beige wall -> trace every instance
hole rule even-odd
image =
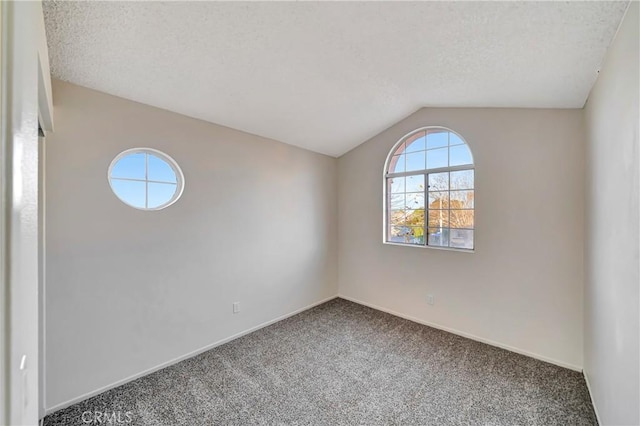
[[[339,287],[341,295],[374,306],[576,369],[582,368],[582,319],[584,152],[582,112],[577,110],[478,109],[422,109],[348,153],[339,159]],[[383,166],[389,150],[404,135],[415,128],[433,125],[449,127],[466,138],[474,154],[476,173],[476,226],[475,253],[386,245],[382,244]],[[427,293],[436,296],[432,307],[426,303]]]
[[[604,65],[588,100],[585,112],[587,134],[586,245],[585,315],[584,319],[585,341],[585,372],[601,423],[605,425],[640,425],[640,374],[639,259],[640,255],[639,170],[639,114],[640,73],[639,64],[639,18],[640,8],[638,3],[633,1],[610,49]]]
[[[50,410],[191,352],[337,294],[337,159],[61,82],[54,81],[56,130],[47,140],[47,337],[47,405]],[[157,212],[143,212],[126,206],[113,195],[107,181],[107,168],[116,154],[131,147],[151,147],[168,153],[182,168],[186,183],[183,195],[173,206]],[[232,315],[232,302],[241,302],[241,313]]]

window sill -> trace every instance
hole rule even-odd
[[[457,248],[443,247],[424,245],[409,244],[389,242],[384,240],[382,244],[387,245],[405,247],[409,247],[427,249],[439,250],[444,251],[448,251],[466,253],[475,253],[475,249],[467,249]]]

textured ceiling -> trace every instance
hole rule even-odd
[[[597,71],[627,6],[627,2],[285,2],[92,2],[44,1],[44,10],[53,77],[122,97],[274,139],[337,157],[423,106],[488,107],[582,107],[597,76]]]

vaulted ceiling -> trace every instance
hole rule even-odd
[[[55,78],[333,156],[343,154],[423,106],[486,107],[582,108],[629,2],[155,2],[92,2],[44,1],[44,9],[52,72]]]

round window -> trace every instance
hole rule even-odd
[[[123,202],[132,207],[143,210],[158,210],[167,207],[175,202],[181,196],[184,186],[184,177],[179,167],[174,160],[162,152],[147,148],[135,148],[123,152],[114,158],[109,168],[108,175],[109,184],[115,195]]]

